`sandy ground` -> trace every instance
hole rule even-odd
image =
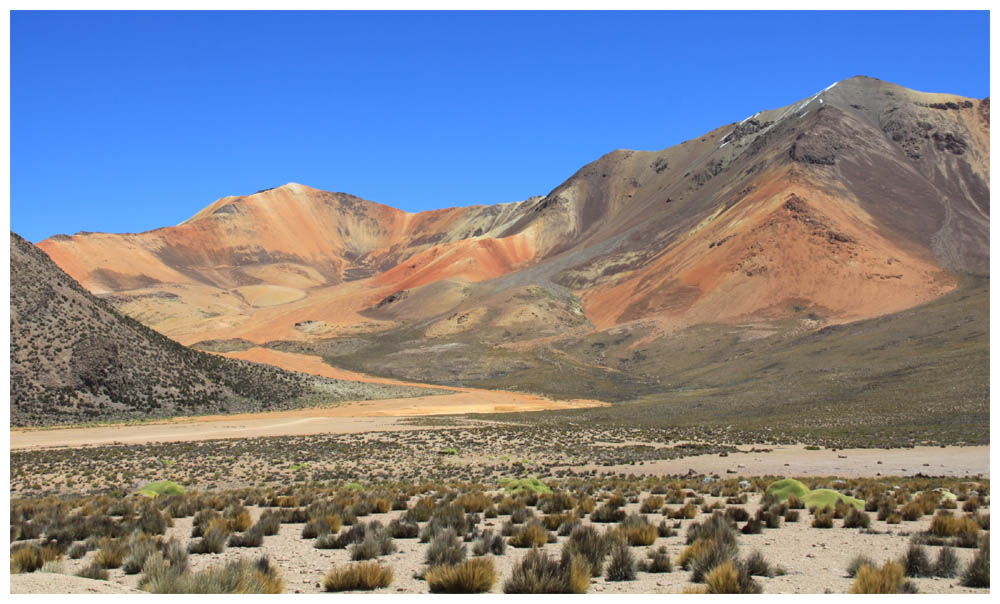
[[[864,553],[878,562],[901,556],[909,545],[909,532],[928,529],[931,517],[927,516],[920,521],[891,525],[872,519],[872,529],[884,534],[865,534],[856,529],[843,529],[838,519],[833,529],[815,529],[810,526],[811,518],[803,509],[799,522],[785,523],[779,529],[765,529],[761,535],[738,535],[741,557],[759,549],[771,564],[783,566],[788,572],[783,576],[757,578],[766,593],[847,593],[853,580],[846,576],[845,569],[855,554]],[[301,539],[302,524],[283,524],[276,536],[266,537],[262,548],[228,548],[221,554],[191,555],[191,569],[198,570],[242,557],[255,557],[265,553],[277,564],[285,581],[287,593],[317,593],[323,591],[320,582],[331,567],[348,563],[350,558],[348,550],[319,550],[313,547],[313,540]],[[396,552],[378,560],[394,569],[394,580],[390,586],[375,593],[428,593],[427,583],[412,577],[422,566],[427,545],[415,539],[395,539]],[[691,586],[690,573],[676,568],[668,574],[639,573],[636,581],[612,582],[602,577],[593,578],[589,593],[679,593]],[[34,589],[36,593],[55,593],[72,586],[60,577],[58,583],[52,576],[35,573],[28,578],[12,576],[12,589]],[[921,593],[985,593],[989,590],[960,587],[957,579],[913,578]],[[502,584],[527,550],[508,547],[504,556],[494,557],[499,579],[491,591],[502,594]],[[707,516],[700,513],[695,520],[684,520],[676,536],[657,539],[653,547],[665,546],[673,560],[684,547],[685,531],[692,522],[699,522]],[[111,584],[134,588],[138,583],[139,575],[126,576],[120,569],[109,570]],[[176,520],[168,535],[190,540],[191,517]],[[65,559],[63,572],[73,574],[88,564],[96,552],[91,552],[78,561]],[[955,548],[962,569],[975,555],[975,550]],[[483,519],[481,527],[498,531],[507,517],[501,516],[494,519]],[[377,519],[385,524],[402,513],[391,512],[358,519],[365,521]],[[565,538],[559,538],[559,543],[545,545],[543,550],[557,557]],[[631,547],[636,560],[642,559],[648,547]],[[758,506],[756,495],[743,507],[752,512]],[[936,559],[939,547],[927,547],[932,559]],[[626,505],[627,511],[638,511],[639,503]],[[657,513],[647,516],[656,524],[662,517]],[[249,508],[255,520],[261,509]],[[80,588],[91,588],[94,582],[80,583]],[[610,525],[597,524],[598,530],[603,531]]]
[[[806,450],[804,445],[779,445],[759,448],[771,448],[769,452],[752,451],[753,447],[740,447],[741,453],[731,453],[726,457],[707,455],[616,466],[575,466],[576,470],[594,470],[606,472],[643,473],[655,475],[671,475],[684,474],[691,470],[698,474],[733,474],[745,476],[815,476],[862,477],[911,475],[922,473],[931,476],[961,476],[981,474],[989,477],[990,465],[989,446],[950,447],[915,447],[911,449],[878,449]]]
[[[608,406],[604,402],[592,400],[554,400],[538,395],[498,390],[447,387],[455,393],[451,394],[340,403],[335,406],[258,413],[184,417],[178,417],[168,421],[128,425],[109,425],[96,427],[10,430],[11,450],[38,448],[127,443],[204,440],[208,439],[366,432],[417,429],[394,418],[456,414],[499,413]],[[256,348],[224,355],[335,379],[426,388],[440,390],[438,386],[382,378],[331,367],[319,357]]]

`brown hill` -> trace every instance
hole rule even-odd
[[[93,296],[59,268],[41,250],[12,232],[10,249],[11,265],[11,423],[15,426],[172,416],[176,415],[280,409],[339,400],[355,400],[379,396],[405,396],[408,389],[324,379],[310,375],[285,371],[271,366],[224,358],[184,347],[113,309],[108,303]]]
[[[575,338],[606,346],[618,334],[638,334],[624,353],[658,357],[668,354],[671,339],[700,325],[728,325],[750,333],[787,335],[894,313],[932,301],[955,289],[961,274],[989,275],[989,101],[918,92],[873,79],[856,76],[789,106],[762,112],[663,151],[615,151],[582,168],[548,195],[514,203],[449,209],[411,214],[349,196],[291,184],[248,196],[222,198],[180,225],[138,234],[91,233],[53,237],[39,244],[69,274],[128,314],[183,343],[233,341],[317,353],[353,369],[444,383],[515,385],[568,395],[582,391],[632,392],[624,383],[651,388],[660,380],[579,352]],[[575,379],[553,378],[544,367]]]

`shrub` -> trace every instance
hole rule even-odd
[[[892,561],[886,561],[880,569],[866,564],[858,568],[855,580],[848,593],[857,594],[892,594],[899,593],[903,583],[904,571],[903,567],[900,563]]]
[[[725,515],[731,522],[743,522],[749,520],[749,514],[744,507],[731,507],[726,509]]]
[[[789,508],[785,511],[784,518],[786,522],[798,522],[799,518],[799,510]]]
[[[10,573],[24,573],[33,572],[39,569],[47,562],[61,558],[61,555],[53,548],[45,546],[39,546],[35,543],[19,547],[11,552],[10,561]]]
[[[563,556],[579,556],[587,563],[593,576],[600,576],[604,559],[610,550],[610,541],[604,536],[600,535],[594,527],[581,525],[573,529],[568,538],[563,544],[562,550]]]
[[[962,577],[962,585],[969,587],[980,588],[988,588],[990,585],[989,560],[990,548],[989,539],[984,539],[982,545],[974,558],[970,563]]]
[[[443,565],[430,568],[426,573],[425,578],[432,593],[483,593],[491,589],[497,578],[494,562],[492,558],[478,558],[469,560],[457,565]]]
[[[503,592],[508,593],[544,594],[549,593],[585,593],[589,586],[591,571],[587,562],[580,557],[564,553],[560,561],[551,560],[542,550],[532,549],[516,564],[511,575],[503,585]]]
[[[915,543],[911,543],[901,562],[904,568],[904,575],[908,577],[928,577],[933,575],[933,567],[925,549],[920,545]]]
[[[843,526],[845,528],[868,528],[870,525],[870,517],[866,512],[860,511],[853,507],[851,507],[844,519]]]
[[[456,565],[462,562],[466,556],[466,547],[459,539],[453,530],[447,529],[432,539],[425,553],[425,562],[431,567],[443,565]]]
[[[957,575],[959,561],[957,556],[952,548],[946,546],[940,549],[933,571],[936,577],[951,578]]]
[[[743,534],[758,534],[762,533],[763,528],[762,524],[759,519],[754,518],[747,521],[747,523],[742,527],[741,532]]]
[[[625,541],[616,541],[612,547],[606,573],[607,580],[612,581],[628,581],[635,580],[636,576],[636,563],[633,555],[628,545]]]
[[[190,593],[213,593],[274,594],[283,592],[284,582],[276,568],[269,561],[266,556],[253,561],[242,559],[206,569],[198,573],[180,572],[165,565],[150,565],[150,572],[144,580],[144,588],[153,593],[185,594]]]
[[[859,568],[866,565],[874,568],[878,565],[869,557],[862,554],[858,554],[850,562],[846,570],[848,577],[852,578],[856,576]]]

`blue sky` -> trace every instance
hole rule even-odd
[[[843,78],[863,74],[916,89],[982,98],[989,95],[989,16],[983,12],[710,12],[382,12],[272,13],[250,12],[13,12],[11,19],[11,228],[34,242],[56,233],[141,231],[178,223],[216,199],[291,182],[353,194],[409,211],[473,204],[513,201],[550,191],[586,163],[616,148],[663,149],[760,110],[786,105]]]

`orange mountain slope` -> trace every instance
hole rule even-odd
[[[639,320],[652,320],[666,332],[698,324],[782,319],[806,310],[829,324],[885,315],[938,297],[956,287],[956,273],[989,274],[989,101],[918,92],[869,78],[849,78],[797,103],[760,113],[659,152],[617,150],[587,165],[546,196],[515,203],[446,209],[412,214],[347,195],[291,184],[250,195],[220,199],[180,225],[137,234],[84,233],[53,237],[38,244],[67,273],[129,315],[183,343],[239,337],[257,345],[276,340],[308,341],[412,326],[426,337],[492,329],[512,340],[548,337],[561,329],[600,330]]]

